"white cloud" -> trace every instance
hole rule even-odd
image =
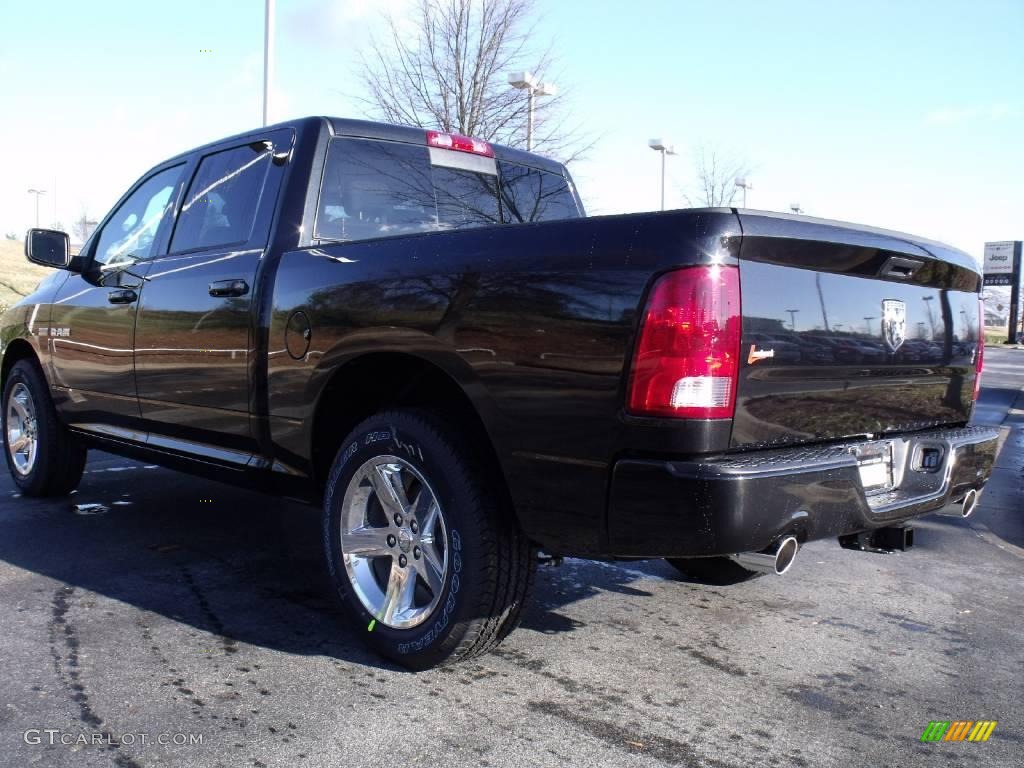
[[[351,46],[355,39],[363,38],[381,24],[385,16],[392,15],[401,22],[411,4],[411,0],[314,0],[284,14],[279,20],[283,33],[294,39],[309,44],[328,46]]]
[[[926,115],[925,122],[934,125],[948,125],[959,124],[971,121],[983,121],[992,122],[1001,120],[1013,114],[1014,109],[1005,103],[994,103],[996,104],[956,107],[944,107],[934,110]]]

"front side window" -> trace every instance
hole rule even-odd
[[[172,237],[171,251],[177,253],[247,243],[250,239],[272,156],[272,146],[265,142],[255,142],[248,145],[214,153],[203,158],[190,185]]]
[[[178,165],[159,172],[145,180],[118,208],[105,224],[96,246],[94,262],[108,267],[152,258],[155,254],[157,232],[173,204],[172,194],[178,184],[184,169],[184,165]]]
[[[498,162],[501,181],[501,198],[504,223],[516,223],[546,221],[579,217],[580,213],[573,195],[565,178],[561,175],[507,162]]]

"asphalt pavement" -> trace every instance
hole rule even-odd
[[[856,554],[826,540],[805,546],[789,574],[725,588],[688,583],[661,561],[615,565],[569,560],[561,568],[543,568],[522,626],[491,656],[460,666],[413,675],[369,655],[331,604],[320,559],[317,511],[101,453],[93,453],[79,491],[69,499],[44,501],[19,498],[5,472],[0,486],[0,766],[644,766],[743,768],[750,766],[1019,766],[1024,764],[1024,644],[1021,633],[1024,591],[1024,351],[989,349],[978,420],[1007,426],[1005,443],[979,511],[968,520],[933,516],[917,522],[915,548],[895,555]],[[995,720],[999,723],[985,743],[921,743],[922,731],[934,720]]]

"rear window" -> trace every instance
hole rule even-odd
[[[470,228],[489,225],[579,217],[579,212],[572,191],[563,176],[514,164],[411,144],[339,137],[330,141],[313,238],[321,240],[352,241],[420,232]]]
[[[481,173],[435,165],[432,169],[433,182],[437,204],[440,227],[444,229],[461,229],[501,223],[497,190],[497,176],[489,173]],[[449,150],[437,150],[444,153]]]

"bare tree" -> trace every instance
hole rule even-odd
[[[454,132],[514,147],[525,147],[528,110],[526,94],[509,86],[507,76],[510,71],[529,70],[542,80],[553,64],[550,48],[534,48],[533,0],[416,0],[408,19],[387,18],[388,30],[384,40],[372,40],[362,52],[362,78],[369,96],[364,100],[372,113],[389,122]],[[591,146],[577,128],[568,127],[564,115],[565,91],[558,95],[537,97],[534,108],[534,150],[565,160],[578,159]]]
[[[747,176],[750,172],[750,167],[743,159],[729,154],[714,146],[704,145],[697,149],[694,160],[695,188],[692,194],[684,192],[684,197],[689,205],[708,207],[728,207],[733,205],[738,193],[735,179]]]

